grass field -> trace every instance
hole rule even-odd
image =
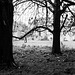
[[[0,75],[75,75],[75,50],[68,50],[64,51],[63,49],[62,54],[63,52],[62,56],[56,56],[52,55],[50,51],[51,49],[51,47],[46,47],[48,46],[44,47],[40,47],[32,46],[31,48],[29,45],[27,49],[27,47],[23,48],[25,47],[15,46],[13,48],[13,56],[15,61],[19,66],[19,68],[16,68],[4,69],[0,71]]]
[[[50,45],[50,42],[46,41],[44,41],[40,43],[40,41],[39,41],[36,43],[31,41],[31,44],[29,41],[26,46],[25,44],[27,44],[22,41],[17,41],[15,42],[14,43],[15,46],[13,46],[13,55],[15,62],[20,66],[17,68],[11,68],[7,69],[7,68],[0,70],[0,75],[75,75],[75,49],[63,48],[62,49],[62,54],[63,52],[62,56],[56,56],[51,54],[51,47],[47,45]],[[68,42],[68,44],[73,44],[70,42]]]
[[[17,46],[21,46],[20,47],[24,44],[27,46],[29,45],[32,46],[47,46],[52,47],[52,41],[27,41],[27,43],[24,43],[25,42],[21,40],[19,41],[13,41],[13,45]],[[63,46],[64,44],[66,48],[67,47],[71,49],[72,48],[74,48],[75,50],[75,41],[63,41]]]

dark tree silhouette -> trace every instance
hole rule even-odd
[[[53,38],[53,48],[52,53],[54,54],[55,53],[59,54],[57,53],[61,53],[60,48],[60,0],[55,0],[55,4],[56,4],[54,9],[55,11],[54,16],[54,20],[53,27],[54,25]]]
[[[12,67],[17,65],[15,65],[14,59],[13,59],[13,52],[12,51],[13,48],[12,48],[13,4],[12,4],[12,0],[0,0],[0,64],[5,66],[5,65],[9,67],[12,66]],[[4,64],[6,64],[4,65]],[[2,67],[3,67],[3,66]]]
[[[53,14],[54,18],[53,27],[54,27],[53,34],[53,45],[52,54],[63,54],[61,53],[60,44],[60,34],[61,30],[66,26],[64,25],[67,17],[69,15],[66,15],[65,19],[61,27],[60,24],[60,18],[62,14],[66,12],[66,8],[69,8],[69,6],[74,5],[75,5],[75,3],[68,0],[60,0],[62,1],[58,0],[55,0],[54,3],[53,7],[54,5],[54,13]],[[67,4],[64,4],[62,11],[60,8],[60,5],[61,7],[63,2],[67,2]],[[71,25],[71,27],[72,27],[72,26]]]

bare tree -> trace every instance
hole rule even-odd
[[[42,28],[46,30],[47,30],[53,34],[53,41],[52,54],[63,54],[61,53],[60,44],[60,34],[63,28],[67,27],[65,24],[66,20],[68,16],[69,15],[65,13],[69,12],[74,16],[75,16],[72,11],[71,11],[69,7],[72,6],[74,6],[75,5],[75,1],[67,0],[53,0],[55,1],[49,0],[26,0],[24,1],[29,1],[33,2],[33,3],[45,8],[46,8],[46,24],[41,26],[36,26],[23,36],[18,38],[21,39],[31,32],[38,29],[38,28]],[[48,17],[49,15],[48,16],[49,10],[53,15],[53,25],[52,23],[53,27],[53,30],[50,29],[48,23],[47,25],[48,21]],[[60,21],[60,19],[63,14],[66,14],[65,18],[61,26]],[[19,2],[19,3],[14,4],[17,5],[23,2]],[[72,25],[69,27],[72,27],[73,23]],[[19,37],[14,37],[17,38]]]

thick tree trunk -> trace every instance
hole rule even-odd
[[[0,63],[4,62],[3,61],[3,51],[4,45],[3,47],[4,43],[4,26],[2,14],[2,6],[3,8],[2,3],[0,0]]]
[[[3,38],[3,30],[2,32],[3,26],[2,28],[3,22],[1,18],[2,16],[1,15],[1,11],[0,13],[0,63],[2,63],[2,59],[3,51],[3,46],[2,48],[3,44],[3,40],[2,42]]]
[[[54,10],[55,10],[54,15],[54,23],[53,27],[54,25],[53,38],[53,44],[52,53],[55,54],[61,54],[60,47],[60,3],[59,5],[60,1],[59,0],[55,0],[56,6]]]
[[[54,29],[53,39],[53,43],[52,54],[61,54],[60,43],[60,30],[57,28]]]
[[[0,40],[0,45],[1,43],[0,50],[0,63],[3,64],[1,63],[5,64],[4,63],[8,66],[13,66],[14,65],[15,67],[14,62],[15,64],[13,57],[13,52],[12,48],[13,50],[12,45],[12,32],[13,18],[13,7],[12,3],[7,2],[9,1],[4,2],[6,1],[2,2],[4,3],[0,2],[1,5],[0,6],[1,9],[0,14],[0,37],[1,35]]]

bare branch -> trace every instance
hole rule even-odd
[[[33,28],[25,34],[23,36],[19,37],[13,36],[13,38],[21,39],[28,35],[30,33],[34,31],[36,31],[37,28],[42,28],[49,31],[49,32],[53,33],[54,32],[50,29],[46,27],[42,26],[37,26]]]
[[[38,2],[34,1],[31,1],[34,3],[43,7],[45,7],[45,4],[42,4]]]
[[[60,33],[62,29],[63,28],[66,21],[68,14],[67,16],[67,13],[64,21],[60,29]]]
[[[75,14],[71,11],[69,7],[68,8],[68,9],[75,18]]]
[[[27,0],[25,1],[24,1],[17,3],[13,5],[14,7],[22,3],[30,1],[36,4],[41,6],[42,7],[46,7],[46,4],[42,3],[44,2],[39,1]],[[54,12],[51,8],[47,6],[48,10],[49,9],[53,14]]]
[[[75,5],[75,2],[74,2],[67,0],[62,0],[69,3],[72,5]]]
[[[55,7],[54,3],[51,2],[51,0],[48,0],[49,3],[54,7]],[[47,0],[45,0],[45,1],[46,1]]]
[[[32,0],[25,0],[27,1],[22,1],[12,5],[14,6],[14,7],[18,5],[26,2],[30,1]]]
[[[55,12],[49,7],[48,6],[46,7],[46,5],[43,5],[33,1],[32,2],[42,7],[45,7],[48,9],[53,13]]]
[[[62,10],[60,10],[60,14],[64,13],[66,11],[66,7],[67,9],[70,5],[71,7],[71,4],[68,4],[64,5],[64,6]]]
[[[44,5],[46,5],[42,2],[44,1],[35,0],[33,1],[38,2]]]

